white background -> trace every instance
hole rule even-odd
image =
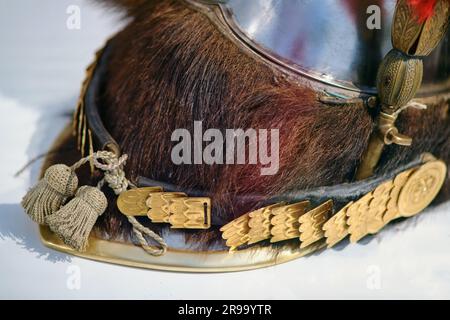
[[[329,250],[323,253],[275,267],[255,271],[226,274],[182,274],[134,269],[80,259],[47,249],[39,242],[37,226],[28,219],[19,205],[21,198],[31,184],[35,182],[40,161],[16,179],[13,174],[31,158],[46,151],[57,134],[69,120],[68,114],[73,110],[84,73],[84,69],[107,37],[122,27],[124,23],[115,13],[85,1],[69,0],[0,0],[0,281],[0,298],[54,298],[58,299],[101,298],[147,298],[200,299],[239,298],[255,299],[364,298],[450,298],[450,204],[446,204],[417,218],[389,228],[377,236],[360,244],[347,246],[341,250]],[[74,4],[81,8],[81,30],[70,30],[66,28],[67,7]]]

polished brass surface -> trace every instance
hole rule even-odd
[[[353,202],[350,202],[330,219],[324,223],[323,227],[324,233],[326,240],[327,247],[330,248],[334,246],[348,236],[349,232],[348,230],[347,217],[347,212],[349,208],[353,205]]]
[[[378,163],[385,145],[396,144],[402,146],[409,146],[413,143],[412,138],[400,133],[399,132],[395,125],[397,114],[388,114],[384,112],[379,113],[377,127],[371,137],[367,148],[362,158],[362,162],[356,174],[356,180],[364,180],[372,175]]]
[[[275,208],[285,205],[284,203],[279,203],[272,205],[268,206],[249,213],[249,225],[250,229],[248,234],[249,238],[248,240],[248,244],[253,244],[265,240],[270,239],[271,235],[271,219],[273,215],[272,210]]]
[[[299,228],[300,226],[299,219],[306,211],[310,204],[308,201],[304,201],[297,203],[280,207],[273,209],[273,216],[271,220],[271,226],[272,224],[271,233],[272,236],[270,240],[272,243],[301,237]]]
[[[169,222],[171,224],[171,228],[178,229],[209,229],[211,226],[211,199],[204,197],[191,198],[185,197],[175,198],[171,199]]]
[[[306,211],[309,205],[308,201],[287,205],[276,204],[277,207],[268,206],[242,216],[223,227],[223,238],[227,240],[227,246],[234,250],[243,245],[257,242],[270,239],[272,242],[294,239],[297,234],[300,241],[300,248],[305,248],[317,242],[324,240],[329,249],[350,235],[350,242],[355,243],[370,234],[376,234],[389,223],[393,220],[402,217],[409,217],[423,211],[436,197],[443,185],[447,172],[446,163],[435,159],[431,154],[424,154],[421,158],[424,164],[401,172],[392,179],[382,182],[372,191],[366,194],[357,200],[348,204],[333,216],[333,200],[328,201],[311,210]]]
[[[279,248],[275,255],[272,247],[261,247],[242,250],[237,251],[230,254],[228,250],[211,250],[206,252],[191,250],[182,250],[169,248],[164,256],[158,257],[154,257],[147,254],[139,247],[131,243],[126,243],[100,239],[93,236],[89,238],[89,245],[86,251],[81,253],[72,249],[66,245],[53,233],[45,226],[40,226],[39,229],[42,242],[48,247],[72,255],[88,259],[132,267],[160,270],[164,271],[198,273],[225,272],[233,272],[257,269],[273,266],[294,260],[317,251],[324,247],[324,243],[320,242],[314,244],[305,249],[295,248]]]
[[[162,188],[158,187],[147,187],[145,188],[135,188],[122,193],[118,197],[116,203],[119,210],[122,214],[132,216],[146,216],[148,211],[148,207],[146,202],[150,194],[157,192],[162,192]]]
[[[433,161],[424,165],[412,174],[406,183],[399,196],[398,202],[399,214],[403,217],[409,217],[417,214],[427,208],[435,198],[441,189],[445,181],[447,174],[447,168],[445,163],[441,161]]]
[[[326,221],[330,219],[333,211],[333,201],[329,200],[299,217],[300,227],[299,225],[300,239],[301,243],[300,247],[304,248],[319,240],[323,239],[324,235],[323,226]]]
[[[377,166],[383,150],[384,148],[384,140],[378,132],[378,128],[375,129],[376,132],[371,135],[369,142],[364,153],[362,157],[361,162],[357,170],[355,177],[356,180],[363,180],[372,176],[374,171]]]
[[[378,124],[380,137],[386,145],[395,144],[403,146],[410,146],[412,143],[412,138],[404,135],[400,134],[395,126],[395,124],[397,117],[396,115],[387,114],[381,111],[379,118],[379,122]]]
[[[399,113],[406,109],[411,100],[415,97],[421,85],[423,76],[423,67],[422,60],[423,56],[429,55],[437,46],[441,40],[445,37],[450,18],[450,2],[443,0],[438,0],[432,17],[420,22],[411,9],[406,0],[399,0],[396,6],[391,33],[392,42],[394,47],[384,58],[379,68],[377,78],[377,86],[381,109],[377,122],[378,127],[373,133],[356,174],[356,179],[362,180],[372,175],[381,157],[385,144],[396,144],[402,146],[408,146],[412,145],[412,139],[398,132],[395,122]]]
[[[188,197],[185,193],[165,192],[159,187],[145,187],[143,188],[134,188],[120,194],[117,200],[117,207],[122,214],[129,216],[147,216],[154,223],[170,223],[172,228],[179,229],[207,229],[211,227],[211,199],[204,197]]]
[[[379,68],[377,79],[377,83],[378,93],[381,104],[393,112],[397,111],[397,109],[407,104],[416,94],[422,82],[423,70],[423,61],[419,58],[414,58],[406,55],[397,50],[393,49],[386,56]]]

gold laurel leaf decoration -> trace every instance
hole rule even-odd
[[[358,241],[364,237],[368,233],[367,229],[367,225],[365,212],[368,211],[369,205],[368,205],[373,198],[372,193],[369,193],[354,203],[348,208],[347,213],[347,223],[349,227],[348,229],[350,236],[350,241],[354,243]]]
[[[185,198],[171,198],[169,222],[171,224],[171,228],[194,229],[208,229],[211,225],[211,202],[210,198]]]
[[[170,211],[171,200],[175,198],[182,198],[188,196],[184,193],[180,193],[176,192],[171,193],[167,192],[157,192],[149,195],[147,199],[146,204],[148,208],[147,215],[154,223],[169,223]]]
[[[349,232],[348,233],[347,216],[347,211],[353,204],[353,202],[348,203],[348,204],[332,217],[323,225],[324,235],[326,239],[327,247],[330,248],[334,246],[348,236]]]
[[[271,219],[273,215],[272,211],[273,209],[284,205],[284,203],[277,203],[254,211],[248,214],[250,218],[249,225],[250,229],[248,235],[249,237],[248,244],[252,244],[269,239],[270,239],[271,235]]]
[[[405,53],[410,53],[411,49],[414,45],[419,37],[422,29],[422,24],[418,23],[414,13],[412,9],[408,4],[407,0],[398,0],[397,2],[392,28],[392,40],[394,48]]]
[[[390,194],[390,198],[387,204],[387,210],[383,217],[384,224],[387,224],[392,221],[400,217],[400,213],[398,207],[398,201],[400,193],[406,183],[411,175],[417,168],[412,169],[408,170],[401,173],[394,179],[394,185],[392,190]]]
[[[300,233],[300,239],[301,243],[300,248],[304,248],[320,240],[324,237],[323,225],[330,217],[332,213],[333,209],[333,201],[329,200],[301,216],[300,215],[299,221],[300,225],[299,229]]]
[[[220,230],[222,233],[222,238],[226,240],[226,246],[230,247],[230,251],[235,251],[238,247],[247,243],[249,239],[248,234],[250,229],[249,224],[250,219],[249,214],[246,214],[232,221],[221,228]]]
[[[390,194],[394,187],[393,181],[387,181],[379,186],[372,192],[366,195],[357,201],[348,208],[347,215],[348,219],[347,222],[349,226],[350,240],[354,244],[369,234],[375,234],[385,226],[385,223],[383,219],[384,215],[387,211],[387,206],[390,198]]]
[[[439,44],[447,31],[448,25],[450,21],[450,1],[446,0],[438,0],[435,7],[433,16],[425,22],[421,35],[417,42],[417,46],[416,55],[424,56],[428,56]]]
[[[273,242],[272,243],[291,239],[295,238],[299,238],[300,235],[299,226],[300,228],[299,217],[304,214],[306,210],[309,205],[309,200],[273,209],[273,216],[271,220],[272,227],[271,232],[272,237],[270,241]]]
[[[151,193],[158,192],[162,192],[162,188],[158,187],[147,187],[145,188],[139,188],[131,189],[127,191],[120,194],[117,200],[117,206],[120,212],[125,215],[130,216],[145,216],[149,208],[146,203],[146,201]]]

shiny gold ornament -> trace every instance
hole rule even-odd
[[[387,181],[365,196],[350,206],[347,210],[347,223],[349,226],[348,230],[351,235],[350,240],[355,243],[369,234],[375,234],[391,221],[401,217],[410,217],[419,213],[429,206],[438,194],[445,181],[447,170],[445,162],[434,160],[428,158],[428,162],[419,167],[408,170],[400,174],[392,181]]]
[[[182,193],[175,193],[158,192],[150,194],[146,202],[147,207],[149,208],[147,214],[150,219],[155,223],[169,223],[169,218],[171,213],[170,208],[171,202],[173,199],[186,197],[186,194]]]
[[[421,56],[427,56],[434,50],[445,35],[449,21],[450,2],[446,0],[437,0],[433,16],[421,23],[419,23],[418,19],[406,0],[398,0],[392,30],[392,41],[394,48],[403,52],[408,55]]]
[[[271,243],[299,237],[301,250],[317,243],[323,243],[323,237],[329,249],[350,235],[350,241],[354,243],[371,234],[376,234],[391,221],[400,217],[407,217],[416,214],[426,208],[437,195],[445,180],[447,171],[445,162],[437,161],[431,154],[424,154],[421,159],[426,163],[418,167],[409,169],[397,175],[394,179],[383,182],[371,192],[365,195],[355,202],[350,202],[336,214],[332,216],[333,201],[330,200],[307,212],[309,205],[308,201],[287,205],[279,203],[246,214],[224,226],[221,230],[227,246],[234,250],[245,244],[253,244],[270,238]]]
[[[378,187],[372,192],[368,194],[350,206],[347,211],[347,216],[348,218],[347,223],[349,226],[348,230],[350,235],[350,241],[354,243],[357,242],[367,235],[378,233],[385,225],[383,218],[387,210],[387,206],[390,199],[390,194],[395,184],[391,181],[387,181]]]
[[[407,104],[414,97],[422,82],[423,70],[423,61],[419,58],[414,58],[403,54],[399,51],[393,49],[386,55],[379,68],[377,79],[377,85],[380,102],[394,111]]]
[[[163,192],[163,189],[159,187],[145,187],[143,188],[135,188],[127,191],[120,194],[117,200],[117,207],[122,214],[129,216],[148,216],[153,223],[170,223],[172,228],[195,229],[208,229],[211,225],[211,199],[206,197],[202,198],[189,197],[183,193]]]
[[[284,205],[283,203],[280,203],[268,206],[249,213],[249,225],[250,229],[248,235],[249,237],[248,244],[253,244],[265,240],[270,239],[271,235],[271,219],[273,215],[272,211],[273,209]]]
[[[300,233],[301,248],[305,248],[315,242],[321,240],[324,236],[323,226],[326,221],[330,218],[333,210],[333,201],[329,200],[308,212],[299,217],[299,221],[300,225],[299,229]]]
[[[148,211],[148,207],[146,202],[150,194],[157,192],[162,192],[162,188],[158,187],[147,187],[145,188],[134,188],[120,194],[117,200],[117,206],[120,212],[125,215],[134,216],[146,216]]]
[[[211,200],[208,198],[192,198],[182,197],[178,198],[176,197],[171,199],[170,207],[169,212],[170,210],[169,223],[171,224],[171,228],[196,229],[208,229],[211,225]]]
[[[398,201],[401,191],[408,180],[410,176],[417,168],[415,168],[408,170],[401,173],[394,179],[394,185],[392,190],[390,194],[390,198],[387,204],[387,210],[383,217],[384,224],[388,224],[391,221],[400,217],[401,216],[399,210],[398,205]]]
[[[243,245],[247,243],[249,239],[248,233],[250,229],[249,222],[250,218],[248,214],[246,214],[232,221],[221,228],[220,230],[222,233],[222,238],[226,240],[226,246],[230,247],[230,251],[235,251],[238,247]]]
[[[407,104],[416,94],[421,84],[423,75],[423,68],[422,57],[429,55],[438,45],[446,34],[450,19],[450,2],[446,0],[437,0],[433,16],[424,21],[420,22],[406,0],[398,0],[394,16],[391,36],[394,49],[387,54],[379,68],[377,79],[377,88],[382,107],[382,111],[377,120],[378,127],[372,135],[368,147],[364,154],[356,176],[359,181],[372,175],[381,157],[386,141],[403,146],[408,146],[412,144],[412,139],[400,134],[395,126],[395,122],[399,113],[407,108]]]
[[[410,217],[415,215],[427,208],[436,197],[444,184],[447,172],[447,168],[445,163],[441,161],[433,161],[423,165],[409,177],[399,196],[398,205],[400,215],[404,217]]]
[[[272,236],[271,240],[272,243],[290,239],[297,238],[301,235],[299,229],[300,225],[299,220],[300,216],[304,214],[306,210],[309,205],[309,200],[285,206],[273,209],[273,216],[271,220],[272,227],[271,232]]]
[[[336,214],[332,217],[323,225],[324,235],[326,239],[326,243],[328,248],[330,248],[334,246],[348,236],[347,213],[348,209],[353,205],[353,202],[350,202]]]

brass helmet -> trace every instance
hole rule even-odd
[[[448,110],[450,95],[450,48],[448,28],[450,13],[450,0],[348,0],[300,1],[262,0],[177,0],[165,2],[115,0],[126,7],[134,18],[126,29],[110,39],[88,68],[71,129],[67,129],[54,145],[62,154],[47,157],[42,180],[24,196],[22,204],[29,216],[39,224],[43,242],[54,249],[96,260],[141,267],[176,271],[211,272],[246,270],[280,263],[349,242],[355,242],[378,232],[389,223],[417,215],[435,201],[447,200],[450,195],[450,186],[447,168],[450,161],[450,138]],[[218,125],[198,147],[215,135],[220,136],[228,124],[247,125],[260,116],[268,128],[282,128],[278,153],[286,159],[272,178],[259,178],[245,166],[235,172],[223,161],[216,161],[213,166],[195,161],[188,166],[171,166],[170,133],[182,126],[203,118]],[[432,124],[435,128],[408,128],[414,122]],[[279,143],[256,140],[258,144],[273,147]],[[190,132],[184,128],[174,136],[181,138]],[[131,232],[115,233],[110,231],[123,228]],[[235,180],[226,177],[231,169]],[[195,34],[194,28],[207,28]],[[222,54],[221,47],[233,53]],[[241,189],[236,181],[247,185]]]

